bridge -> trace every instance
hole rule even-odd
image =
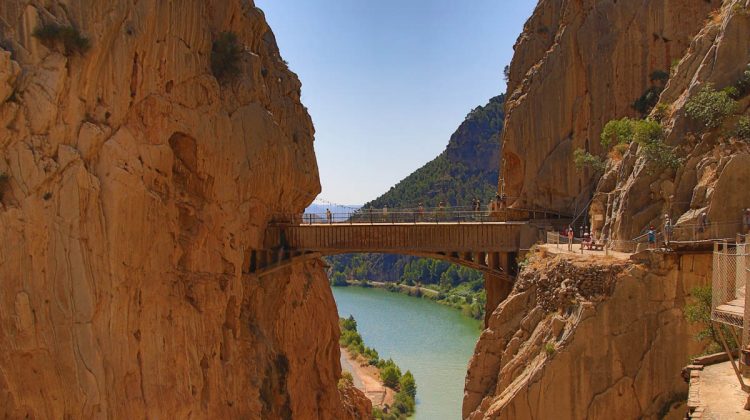
[[[344,216],[331,214],[279,216],[267,226],[263,249],[250,250],[243,271],[261,277],[303,261],[329,255],[356,253],[383,253],[408,255],[442,260],[476,269],[485,273],[488,314],[510,293],[517,270],[517,257],[521,251],[537,241],[541,228],[568,223],[562,216],[516,210],[512,213],[485,212],[442,209],[427,211],[421,210],[360,212]]]

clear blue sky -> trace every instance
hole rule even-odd
[[[452,134],[470,110],[505,90],[502,69],[512,58],[512,48],[526,20],[536,4],[536,0],[315,0],[256,0],[256,5],[263,10],[277,38],[281,53],[302,81],[302,100],[309,110],[316,128],[315,146],[323,190],[318,198],[342,204],[360,204],[375,198],[441,152]]]

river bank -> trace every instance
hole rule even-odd
[[[480,333],[480,322],[464,316],[459,311],[422,299],[415,299],[400,293],[392,293],[378,287],[332,287],[340,317],[353,315],[357,322],[357,328],[366,344],[377,350],[381,359],[393,359],[404,371],[411,370],[418,387],[414,420],[452,420],[460,417],[467,363],[472,355],[476,341]]]
[[[341,346],[341,361],[342,369],[352,374],[354,385],[363,392],[372,403],[373,407],[382,408],[393,405],[395,392],[391,389],[383,385],[380,378],[379,372],[377,367],[369,365],[368,361],[360,356],[355,356],[345,347]]]
[[[401,283],[377,281],[368,281],[346,280],[346,286],[340,284],[335,287],[361,287],[365,288],[372,287],[382,289],[393,293],[397,293],[413,297],[424,298],[433,302],[459,310],[465,316],[479,320],[484,319],[484,307],[486,300],[486,296],[483,289],[473,290],[471,283],[465,283],[453,288],[445,290],[439,290],[430,288],[423,285],[408,285]]]

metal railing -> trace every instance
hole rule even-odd
[[[471,207],[432,207],[434,208],[360,209],[352,212],[287,214],[276,214],[269,225],[290,225],[353,224],[407,224],[430,223],[489,223],[534,220],[564,220],[568,216],[552,211],[533,209],[519,209],[509,208],[478,210]]]

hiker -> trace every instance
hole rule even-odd
[[[444,217],[445,203],[441,200],[438,205],[438,208],[436,218],[438,220],[442,219]]]
[[[700,216],[699,217],[699,226],[698,230],[701,234],[705,231],[708,224],[708,221],[706,212],[702,212]]]
[[[571,224],[568,228],[567,230],[568,244],[568,251],[572,251],[573,250],[572,248],[574,236],[574,230]]]
[[[665,244],[666,247],[670,247],[669,246],[671,242],[674,227],[670,218],[668,214],[665,214],[664,232]]]
[[[480,212],[481,210],[481,201],[479,198],[475,198],[474,211],[476,212]]]
[[[388,209],[387,205],[384,205],[382,213],[383,213],[383,221],[386,222],[387,222],[388,218]]]
[[[750,208],[747,208],[744,213],[743,218],[743,231],[742,233],[746,235],[750,234]]]
[[[326,209],[326,219],[328,224],[331,224],[332,222],[332,214],[330,210],[331,209]]]
[[[581,253],[587,246],[590,250],[591,248],[592,239],[590,235],[590,234],[588,231],[584,232],[583,237],[581,243]]]
[[[654,226],[650,226],[647,233],[649,248],[655,248],[656,240],[656,232]]]
[[[423,204],[421,201],[418,205],[418,221],[422,221],[423,220],[424,210]]]

